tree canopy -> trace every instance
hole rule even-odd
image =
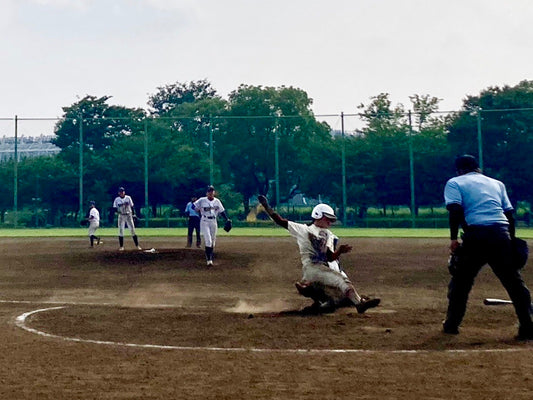
[[[410,181],[414,177],[415,207],[442,205],[442,187],[453,174],[453,157],[467,152],[479,156],[478,131],[481,127],[484,167],[486,174],[505,181],[513,201],[533,202],[533,178],[523,172],[532,167],[533,81],[524,81],[513,87],[489,87],[478,95],[466,97],[461,110],[448,115],[439,111],[440,99],[424,94],[410,96],[410,112],[401,104],[393,104],[388,93],[381,93],[359,106],[362,127],[353,135],[335,136],[327,123],[318,120],[311,109],[312,100],[303,89],[285,86],[277,87],[241,85],[223,100],[207,80],[183,83],[178,82],[161,87],[148,100],[149,110],[110,105],[111,96],[86,96],[63,110],[64,114],[56,125],[54,143],[62,149],[56,157],[21,160],[20,204],[29,206],[35,198],[54,213],[77,210],[80,148],[82,148],[85,198],[105,202],[114,196],[119,185],[127,185],[139,208],[148,201],[154,216],[159,205],[170,204],[180,209],[191,195],[202,196],[208,184],[216,184],[233,204],[240,202],[246,214],[253,196],[266,193],[273,202],[278,198],[283,204],[296,192],[325,200],[339,207],[343,202],[342,154],[345,154],[348,207],[363,209],[371,205],[380,206],[385,214],[389,205],[409,205],[412,195]],[[13,161],[0,163],[0,181],[8,188],[12,187]],[[13,193],[8,189],[0,206],[8,209]],[[148,180],[149,198],[145,199],[145,180]]]

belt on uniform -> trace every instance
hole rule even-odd
[[[491,224],[489,225],[467,225],[469,226],[465,228],[465,231],[473,231],[492,230],[508,230],[508,225],[506,224]]]
[[[210,219],[216,219],[216,217],[204,216],[203,217],[203,218]]]

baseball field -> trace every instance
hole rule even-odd
[[[218,237],[214,267],[206,268],[202,249],[185,248],[185,237],[152,235],[141,228],[138,233],[143,251],[134,250],[131,238],[125,237],[126,252],[118,252],[114,230],[104,231],[104,244],[90,249],[83,230],[46,237],[17,237],[0,232],[0,361],[0,399],[439,399],[530,399],[533,388],[533,343],[515,342],[516,322],[512,306],[483,306],[483,298],[509,298],[488,267],[482,270],[473,289],[460,335],[442,335],[440,325],[446,311],[447,261],[447,231],[426,232],[410,237],[377,237],[333,230],[355,249],[342,257],[342,264],[361,294],[382,298],[381,306],[359,315],[353,308],[344,308],[330,314],[310,316],[298,312],[311,301],[298,295],[293,284],[302,274],[297,246],[284,230],[272,230],[273,234],[247,235],[237,229]],[[530,260],[523,273],[527,284],[533,288],[533,264]]]

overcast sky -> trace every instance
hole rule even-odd
[[[2,39],[0,118],[61,117],[63,106],[69,106],[85,95],[112,96],[110,104],[146,108],[149,95],[157,92],[157,88],[171,83],[207,79],[224,98],[241,84],[272,86],[292,86],[305,90],[312,99],[315,114],[355,113],[359,104],[369,104],[371,96],[389,92],[394,104],[401,103],[410,108],[409,95],[428,94],[442,99],[440,110],[459,109],[466,95],[475,95],[489,86],[515,85],[525,79],[533,79],[533,3],[529,0],[175,0],[1,0],[0,26]],[[0,121],[0,136],[11,135],[8,121]],[[31,129],[27,125],[21,132],[32,135]]]

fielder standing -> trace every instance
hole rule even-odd
[[[457,176],[447,181],[444,191],[445,204],[449,212],[450,242],[450,252],[454,253],[460,248],[456,268],[450,271],[452,275],[448,287],[448,298],[449,302],[446,319],[443,323],[443,332],[449,334],[457,334],[466,310],[468,296],[478,273],[487,262],[508,293],[512,301],[519,321],[518,340],[533,340],[533,325],[531,317],[531,295],[522,278],[519,269],[512,264],[512,240],[515,236],[515,227],[512,207],[503,183],[482,174],[476,159],[470,155],[464,155],[457,158],[455,162]],[[458,241],[458,232],[460,225],[464,232],[462,244]]]
[[[97,246],[103,243],[99,237],[95,236],[96,231],[99,227],[100,219],[100,215],[98,210],[95,206],[95,202],[90,200],[90,206],[89,215],[87,219],[89,222],[88,234],[90,239],[90,245],[91,249],[94,245],[95,240]]]
[[[118,215],[119,241],[119,251],[124,251],[124,229],[126,224],[129,229],[136,247],[138,250],[142,250],[138,242],[138,238],[136,234],[134,222],[134,217],[135,213],[133,199],[128,195],[126,195],[124,187],[120,187],[118,190],[118,196],[114,199],[113,207]]]
[[[358,313],[363,313],[368,309],[379,305],[380,299],[373,299],[365,298],[359,295],[345,273],[341,270],[337,261],[341,254],[350,252],[352,247],[345,244],[341,245],[335,250],[334,244],[336,237],[329,229],[332,223],[336,221],[336,217],[332,208],[326,204],[318,204],[312,211],[311,215],[313,223],[309,225],[296,223],[283,218],[271,208],[265,196],[259,195],[258,200],[270,217],[279,225],[288,230],[291,235],[297,240],[301,257],[303,273],[302,281],[296,283],[297,290],[303,295],[316,284],[326,287],[335,288],[341,293],[341,301],[346,299],[357,308]],[[323,302],[312,297],[316,300],[315,306],[320,309],[329,310],[339,304],[330,304],[334,300],[325,298]]]
[[[216,242],[217,228],[218,230],[217,218],[220,214],[226,221],[230,221],[220,200],[215,197],[215,190],[213,186],[209,186],[207,189],[206,196],[200,198],[193,203],[194,209],[199,212],[201,216],[200,223],[200,231],[202,236],[204,237],[205,253],[208,267],[213,265],[214,249]]]

